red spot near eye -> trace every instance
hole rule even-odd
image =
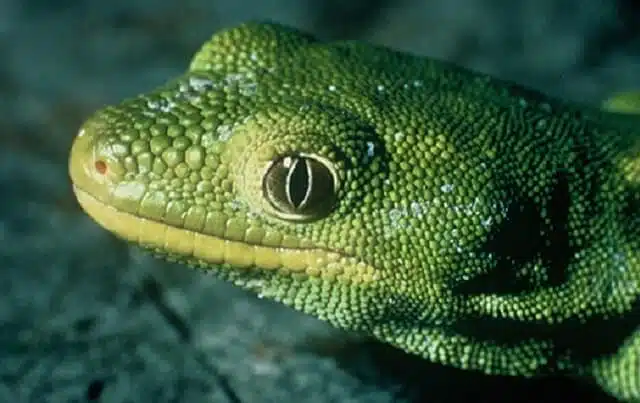
[[[100,174],[105,174],[107,170],[107,163],[102,160],[96,160],[94,164],[96,171]]]

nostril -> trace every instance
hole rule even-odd
[[[98,173],[104,175],[107,171],[107,167],[108,169],[107,163],[103,160],[96,160],[94,164],[94,166],[96,170]]]

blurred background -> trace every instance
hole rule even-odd
[[[431,365],[376,343],[341,333],[314,319],[179,266],[162,263],[115,239],[82,214],[72,195],[66,168],[69,147],[83,119],[97,108],[150,89],[181,73],[198,47],[216,31],[250,19],[268,19],[298,27],[326,39],[358,39],[447,60],[565,98],[594,104],[612,92],[640,88],[640,12],[637,0],[348,0],[186,0],[178,1],[0,0],[0,323],[0,402],[396,402],[612,401],[593,388],[563,379],[523,380],[489,378]]]

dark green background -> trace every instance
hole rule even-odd
[[[483,377],[430,365],[374,343],[364,342],[336,331],[322,323],[198,273],[157,261],[117,240],[81,213],[73,198],[66,170],[68,148],[82,120],[98,107],[150,89],[184,70],[193,52],[215,31],[249,19],[270,19],[308,30],[328,39],[355,38],[456,62],[572,100],[594,103],[613,91],[640,88],[640,13],[633,0],[439,0],[369,1],[271,0],[98,1],[0,0],[0,281],[0,402],[214,402],[427,402],[592,401],[609,401],[594,389],[563,379],[527,381]]]

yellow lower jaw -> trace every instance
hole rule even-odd
[[[337,253],[318,249],[297,249],[268,247],[227,240],[213,236],[179,228],[124,212],[100,201],[81,189],[74,187],[74,191],[81,206],[95,221],[108,230],[127,240],[144,246],[203,261],[209,264],[216,265],[225,263],[236,269],[256,268],[260,270],[293,273],[303,273],[310,276],[356,283],[369,283],[376,280],[377,274],[373,267],[358,261],[356,258],[343,256]]]

